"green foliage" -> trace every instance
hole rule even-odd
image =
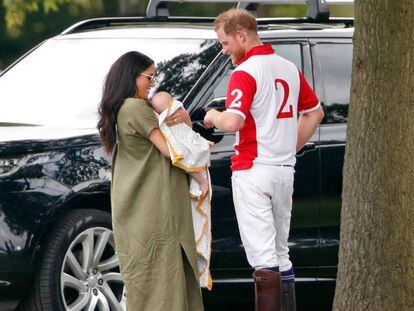
[[[66,4],[73,8],[79,8],[87,10],[98,10],[103,8],[102,0],[61,0],[3,0],[3,4],[5,11],[4,18],[8,34],[13,37],[17,37],[20,35],[27,18],[27,15],[33,12],[40,12],[45,15],[46,15],[52,12],[58,12],[60,8]]]
[[[50,3],[46,5],[48,11],[46,12],[43,4],[38,3],[37,10],[29,7],[25,9],[23,24],[10,28],[6,27],[5,18],[8,12],[11,14],[9,9],[11,4],[7,3],[8,7],[4,6],[5,1],[21,1],[19,5],[24,5],[19,8],[24,9],[26,4],[33,0],[4,0],[0,2],[0,18],[2,25],[0,28],[0,71],[9,65],[21,55],[47,38],[51,37],[59,33],[71,25],[81,20],[95,17],[112,16],[117,15],[117,0],[51,0],[57,4],[57,11]],[[13,3],[13,8],[15,8],[18,3]]]
[[[229,3],[219,3],[215,4],[207,3],[189,3],[184,1],[176,4],[170,4],[170,14],[177,16],[216,16],[222,12],[227,10],[233,7],[236,7],[237,3],[236,0],[233,4]],[[258,8],[258,17],[300,17],[305,16],[306,12],[306,6],[296,5],[271,5],[261,4]]]
[[[27,13],[32,12],[39,11],[40,8],[42,8],[45,15],[51,11],[57,11],[59,5],[63,4],[66,0],[3,0],[3,5],[5,8],[5,18],[6,26],[9,32],[13,36],[19,36],[21,28],[25,22]]]
[[[170,4],[170,14],[174,16],[195,16],[206,17],[217,16],[219,13],[236,6],[228,3],[220,3],[212,5],[211,3],[194,3],[180,2],[182,3]]]

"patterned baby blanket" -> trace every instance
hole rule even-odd
[[[195,132],[186,124],[182,123],[169,127],[163,121],[178,109],[183,108],[183,104],[175,99],[167,109],[160,114],[159,119],[159,127],[167,142],[171,158],[173,165],[181,168],[189,172],[201,172],[209,182],[209,189],[207,197],[201,198],[201,191],[198,184],[194,178],[190,178],[190,191],[194,231],[195,235],[197,251],[197,258],[200,286],[211,290],[212,286],[212,279],[210,273],[210,266],[211,244],[212,239],[211,234],[211,183],[208,169],[210,156],[210,145],[208,141]]]

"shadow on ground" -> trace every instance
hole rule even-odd
[[[205,305],[205,311],[254,311],[254,304],[219,304],[213,305],[209,304],[211,305]],[[312,306],[309,305],[305,306],[301,305],[303,306],[298,306],[297,311],[331,311],[331,307],[329,306],[314,305]]]

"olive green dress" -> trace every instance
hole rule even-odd
[[[152,110],[146,101],[128,97],[121,107],[117,117],[118,143],[114,154],[111,191],[112,215],[116,249],[120,260],[121,273],[125,284],[128,311],[138,311],[145,310],[192,311],[203,310],[201,291],[198,284],[196,260],[196,251],[187,178],[184,171],[171,165],[170,159],[164,157],[148,138],[151,131],[159,125]]]

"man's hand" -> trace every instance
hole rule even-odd
[[[204,125],[208,128],[212,128],[215,126],[214,121],[221,113],[215,109],[208,110],[204,118]]]
[[[243,127],[244,123],[244,119],[238,114],[231,112],[223,111],[225,112],[220,112],[214,109],[210,109],[207,113],[204,119],[204,125],[208,128],[214,127],[222,131],[234,133],[238,131]]]
[[[313,111],[304,114],[299,117],[298,122],[298,137],[297,142],[296,151],[299,151],[308,141],[311,138],[317,127],[320,123],[324,116],[324,113],[322,107],[320,107]]]

